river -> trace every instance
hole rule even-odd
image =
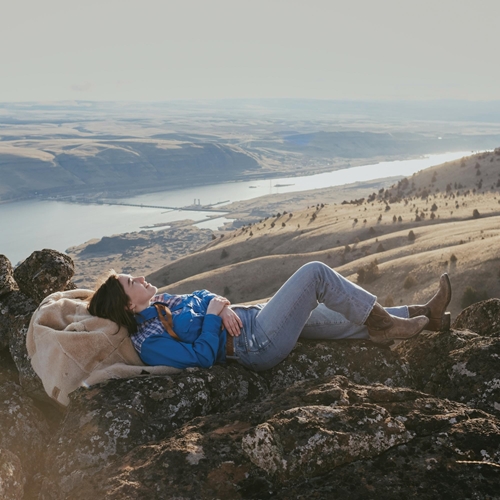
[[[85,204],[38,200],[34,199],[0,205],[0,253],[5,255],[15,264],[37,249],[48,248],[64,251],[71,246],[80,244],[91,239],[127,232],[137,231],[144,227],[184,219],[198,220],[197,226],[215,229],[228,220],[223,217],[209,221],[203,220],[210,216],[214,216],[213,212],[172,210],[132,206]],[[308,190],[396,176],[408,176],[422,169],[466,156],[472,152],[454,152],[443,154],[429,155],[418,159],[384,162],[307,176],[280,178],[224,183],[140,195],[116,201],[125,203],[177,207],[192,205],[194,200],[200,200],[200,205],[218,204],[223,211],[223,202],[232,202],[246,200],[264,195]]]

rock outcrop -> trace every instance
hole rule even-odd
[[[28,361],[24,344],[27,324],[42,295],[71,286],[71,265],[64,257],[45,250],[13,273],[22,283],[0,277],[0,283],[8,283],[0,297],[0,337],[2,341],[0,379],[2,433],[0,437],[0,494],[1,498],[50,500],[109,499],[192,499],[391,498],[439,499],[444,497],[489,499],[500,498],[500,299],[493,299],[469,307],[457,318],[450,332],[438,333],[425,332],[390,351],[365,341],[301,341],[284,362],[264,373],[250,372],[236,363],[204,369],[188,369],[176,375],[117,380],[75,391],[64,415],[50,405]],[[0,271],[12,278],[12,270],[0,260]],[[41,270],[42,280],[33,279]]]
[[[55,292],[70,289],[75,287],[71,284],[71,279],[74,274],[74,267],[72,259],[66,255],[56,251],[48,249],[34,252],[14,270],[14,278],[20,289],[24,294],[30,297],[39,303],[47,296]]]

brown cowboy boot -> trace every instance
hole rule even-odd
[[[379,303],[376,302],[371,312],[365,323],[372,342],[385,344],[389,341],[394,340],[406,340],[420,333],[430,321],[426,316],[417,316],[411,319],[396,317],[389,314]]]
[[[445,272],[440,278],[438,291],[436,293],[425,305],[414,305],[408,306],[409,316],[411,318],[422,315],[427,316],[430,320],[426,328],[426,329],[432,331],[446,331],[450,329],[451,315],[445,311],[450,302],[452,294],[450,281],[448,276]]]

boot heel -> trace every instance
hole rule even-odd
[[[451,326],[451,312],[445,312],[441,318],[431,318],[428,325],[427,325],[426,329],[430,331],[449,331]]]

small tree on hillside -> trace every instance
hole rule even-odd
[[[358,277],[357,278],[357,284],[366,284],[370,283],[374,281],[380,277],[380,271],[378,267],[378,262],[376,259],[367,265],[362,267],[357,270]]]
[[[403,286],[406,290],[407,289],[411,288],[417,284],[417,281],[412,274],[408,274],[404,281]]]

